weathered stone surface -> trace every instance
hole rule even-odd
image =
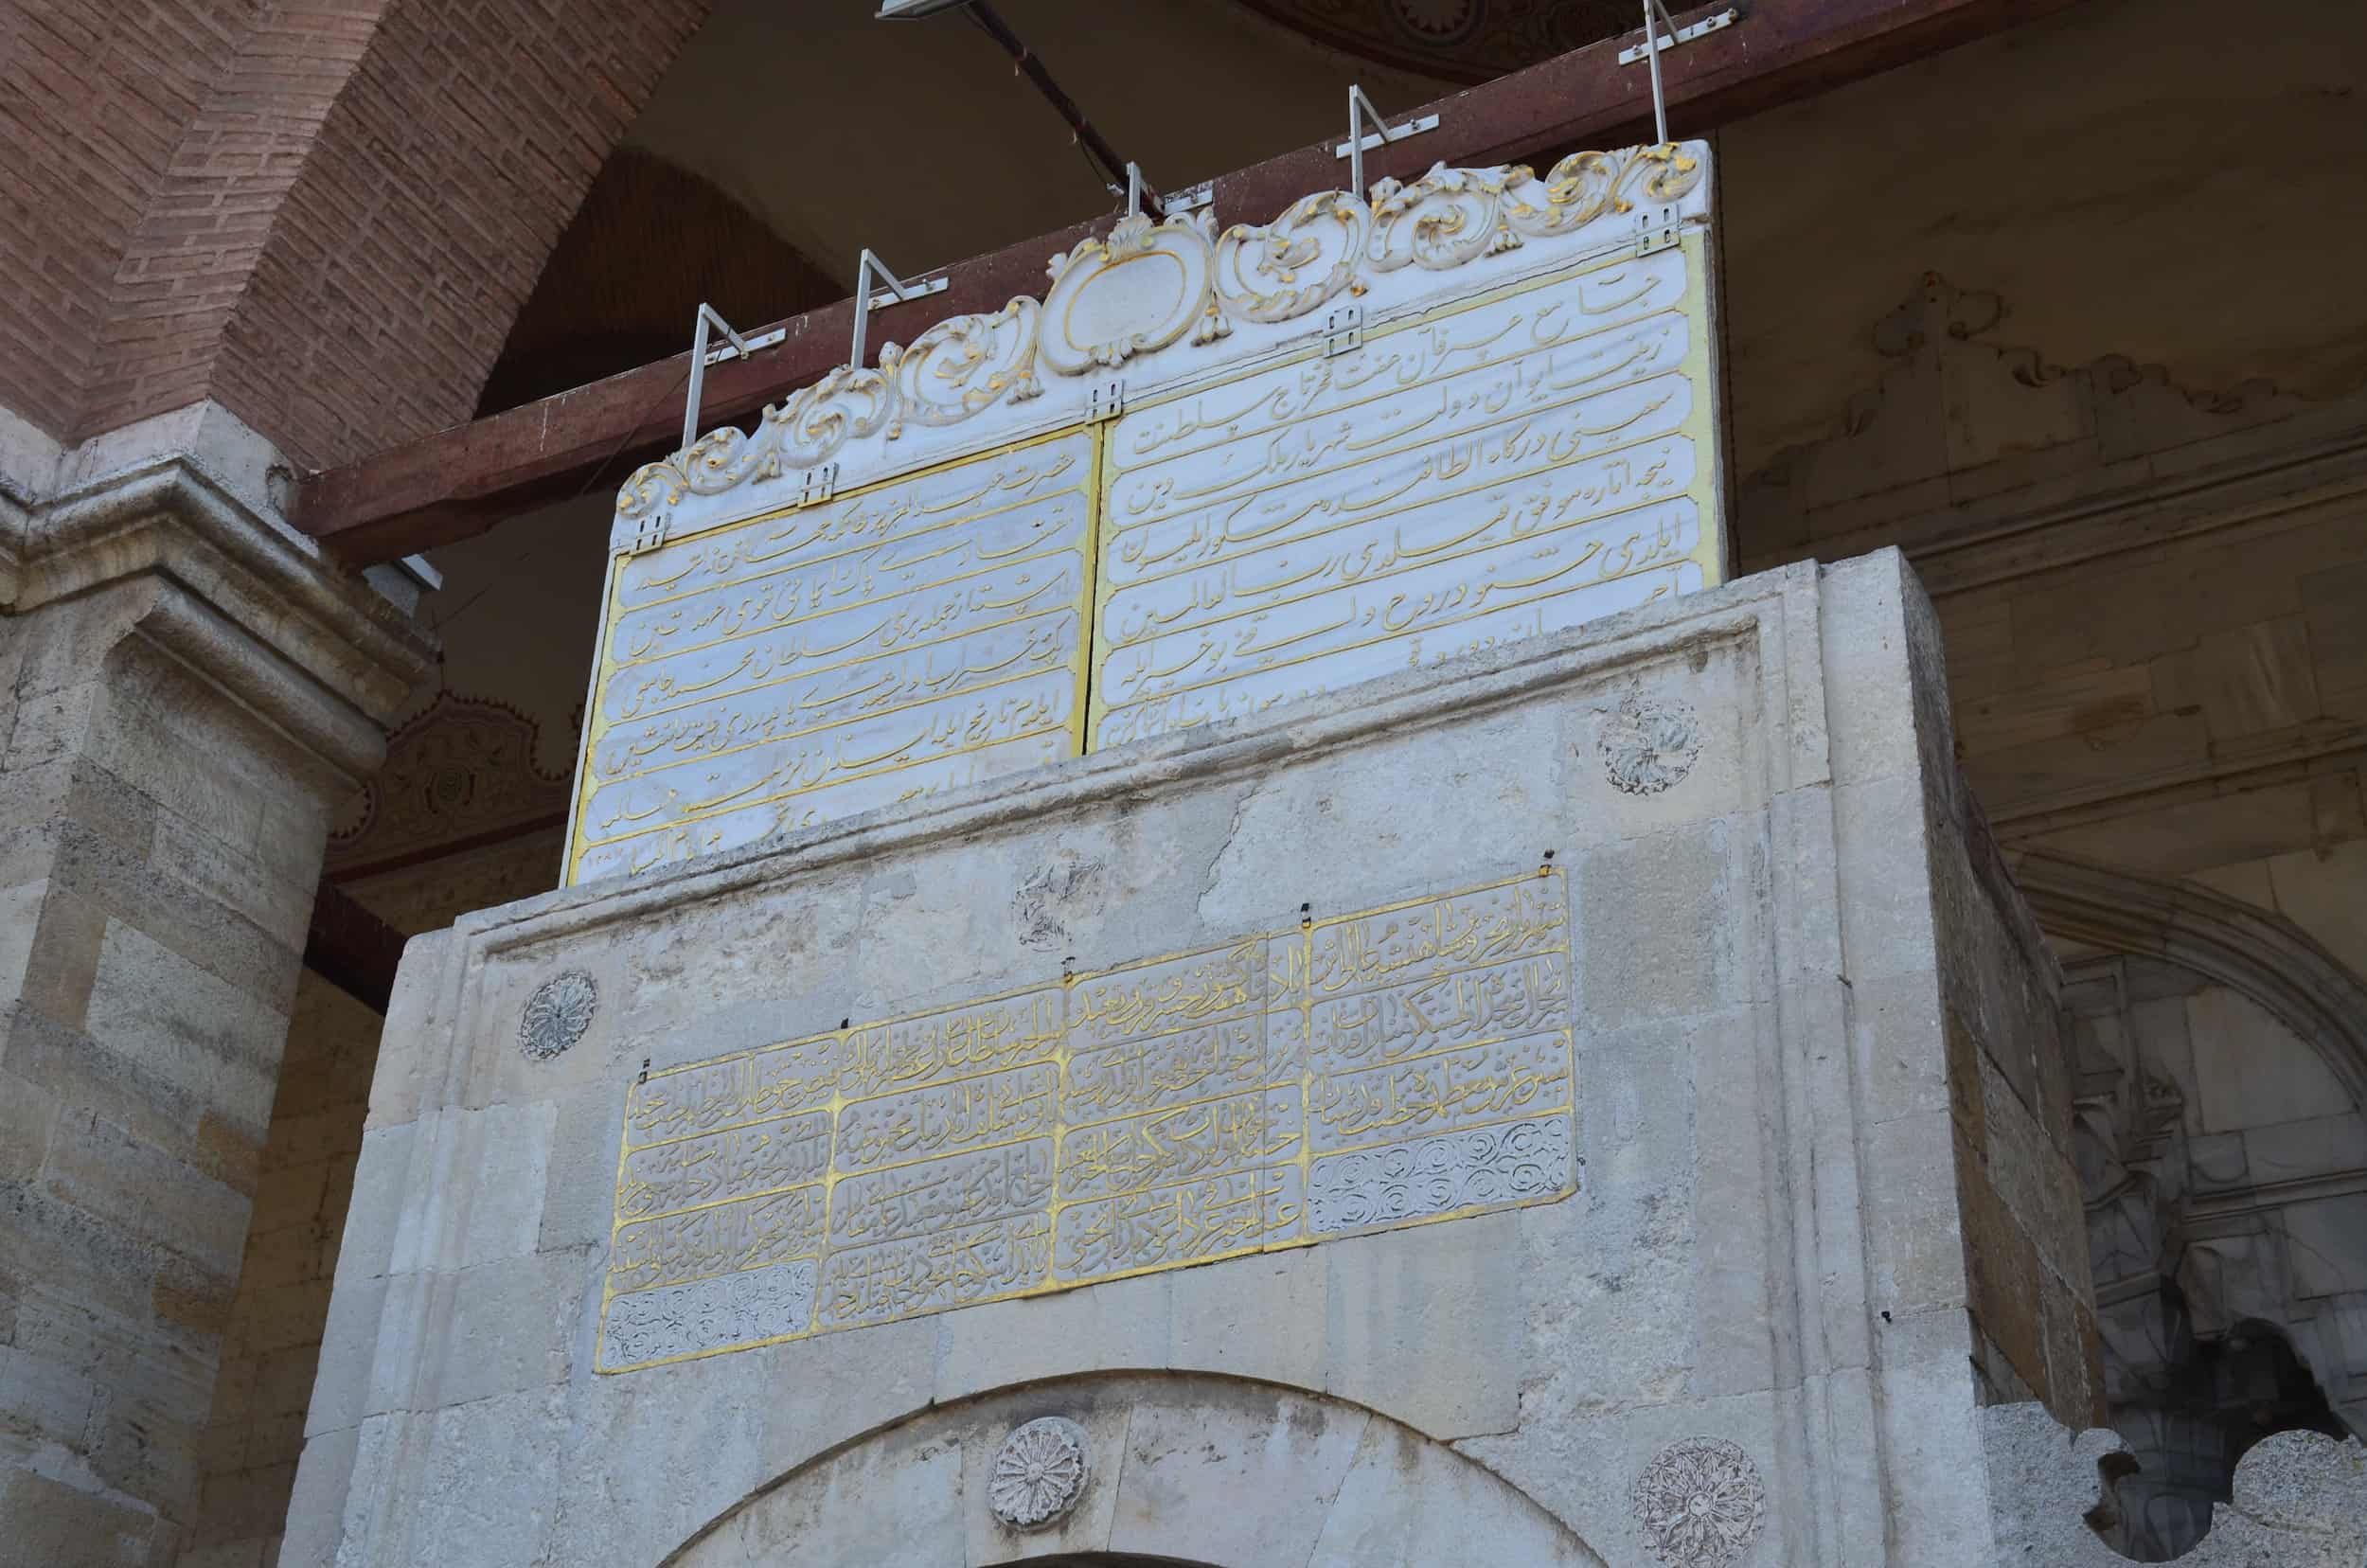
[[[1504,1540],[1512,1561],[1950,1562],[1986,1530],[1972,1355],[1988,1345],[2000,1388],[2071,1381],[2086,1303],[2054,1234],[2071,1208],[2049,1101],[2009,1083],[1999,1052],[2038,1061],[2022,1002],[2054,979],[1956,974],[2035,963],[1976,877],[1930,870],[1967,831],[1926,689],[1936,681],[1913,585],[1895,557],[1776,574],[1231,725],[1191,729],[670,871],[487,912],[413,948],[390,1025],[344,1291],[384,1293],[369,1369],[325,1372],[312,1441],[357,1433],[349,1478],[325,1459],[298,1483],[296,1529],[341,1536],[345,1564],[400,1563],[453,1543],[507,1490],[521,1557],[735,1562],[810,1541],[866,1561],[880,1507],[909,1520],[902,1564],[1107,1549],[1195,1560],[1425,1560],[1456,1541]],[[1013,1428],[1044,1416],[1075,1420],[1094,1451],[1076,1511],[1022,1542],[988,1506],[993,1454]],[[1716,1531],[1633,1506],[1645,1462],[1662,1451],[1731,1459]],[[572,1045],[537,1060],[518,1049],[519,1018],[537,989],[580,970],[600,999]],[[1566,885],[1568,928],[1532,953],[1521,919],[1445,913]],[[1836,686],[1828,616],[1892,651]],[[489,1442],[495,1420],[517,1423],[507,1452],[461,1483],[446,1452]],[[1205,1246],[1230,1204],[1254,1203],[1283,1231]],[[2006,1143],[2046,1155],[2002,1190],[1982,1167]],[[1451,1158],[1473,1136],[1519,1157],[1502,1171]],[[1172,1203],[1115,1213],[1185,1166]],[[1981,1013],[1950,1052],[1949,997]],[[1504,1131],[1557,1116],[1561,1131],[1530,1143]]]
[[[2314,1432],[2274,1434],[2253,1445],[2235,1467],[2233,1500],[2216,1508],[2209,1533],[2178,1561],[2191,1568],[2354,1568],[2367,1558],[2367,1449],[2355,1437],[2339,1443]],[[2073,1432],[2056,1423],[2043,1407],[2029,1403],[1998,1405],[1982,1413],[1982,1431],[1992,1471],[1997,1527],[1994,1561],[2002,1568],[2042,1562],[2066,1568],[2109,1568],[2128,1560],[2098,1540],[2090,1516],[2109,1519],[2115,1511],[2109,1459],[2127,1465],[2125,1441],[2109,1430]]]
[[[328,1297],[319,1234],[276,1206],[256,1248],[246,1245],[329,810],[375,762],[383,723],[426,665],[426,642],[376,593],[318,559],[281,521],[219,477],[225,445],[268,454],[252,432],[197,409],[69,455],[25,512],[0,501],[0,656],[9,691],[0,753],[0,1291],[9,1363],[0,1396],[0,1559],[52,1564],[164,1561],[184,1545],[220,1557],[230,1542],[191,1529],[202,1511],[263,1549],[311,1381],[307,1352]],[[273,1195],[276,1206],[325,1201],[333,1153],[321,1149],[317,1185]],[[280,1456],[245,1465],[249,1436],[265,1437]],[[234,1304],[252,1307],[247,1339],[231,1335]],[[216,1374],[227,1364],[224,1413],[214,1415]]]

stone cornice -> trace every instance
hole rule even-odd
[[[274,680],[251,693],[237,687],[238,671],[252,660],[212,661],[241,696],[289,711],[333,700],[376,729],[390,722],[432,661],[432,640],[367,584],[328,561],[234,497],[223,485],[178,454],[164,454],[0,518],[0,609],[15,615],[120,580],[150,575],[173,583],[218,622],[210,640],[240,633],[320,689],[309,703],[272,694]]]

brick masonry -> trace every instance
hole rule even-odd
[[[80,439],[211,395],[310,466],[343,461],[469,416],[516,312],[593,178],[706,9],[706,0],[509,1],[461,7],[418,0],[309,0],[307,5],[37,0],[0,10],[0,259],[19,284],[0,299],[0,401],[60,439]]]

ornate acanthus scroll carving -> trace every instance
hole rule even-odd
[[[636,471],[620,491],[616,515],[628,524],[684,501],[827,464],[852,439],[958,424],[1000,404],[1040,396],[1044,372],[1068,379],[1101,373],[1182,342],[1203,347],[1230,335],[1236,323],[1280,324],[1309,314],[1343,294],[1362,294],[1372,276],[1410,266],[1439,272],[1518,248],[1527,240],[1571,237],[1600,223],[1607,242],[1618,239],[1610,224],[1646,205],[1675,203],[1696,189],[1704,175],[1700,161],[1678,145],[1572,153],[1540,177],[1523,165],[1465,169],[1438,166],[1415,182],[1379,181],[1370,198],[1335,190],[1303,197],[1269,225],[1235,225],[1219,236],[1204,220],[1124,218],[1106,240],[1087,240],[1050,262],[1051,284],[1042,303],[1020,296],[998,312],[951,318],[926,330],[908,347],[885,344],[877,368],[840,367],[763,414],[753,435],[726,425],[703,437],[685,452]]]

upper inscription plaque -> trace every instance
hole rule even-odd
[[[1575,1190],[1574,1014],[1566,885],[1558,874],[1518,879],[1113,969],[913,1017],[850,1026],[757,1051],[651,1074],[628,1092],[597,1369],[618,1371],[1343,1235],[1557,1199]]]
[[[1203,722],[1244,716],[1296,698],[1543,633],[1721,579],[1700,237],[1640,257],[1625,256],[1431,311],[1369,334],[1355,351],[1285,364],[1128,413],[1112,426],[1105,454],[1091,744],[1116,743]]]
[[[634,871],[1076,753],[1080,731],[1095,435],[1084,429],[620,559],[611,579],[609,617],[587,730],[572,861],[574,881]]]
[[[1687,143],[1574,153],[1550,167],[1435,168],[1417,180],[1308,194],[1265,224],[1130,215],[1050,260],[1044,295],[944,320],[793,392],[747,432],[727,426],[635,472],[620,493],[567,857],[569,882],[641,871],[1137,738],[1248,713],[1722,580],[1707,147]]]

